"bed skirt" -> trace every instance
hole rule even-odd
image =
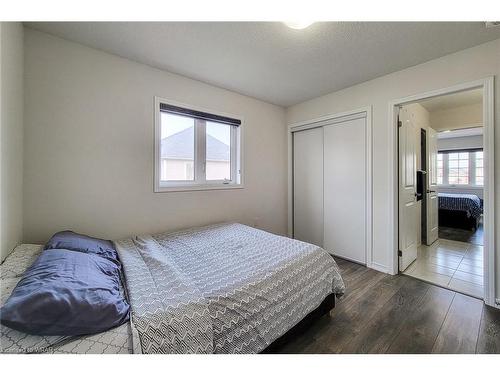
[[[463,211],[442,209],[439,209],[439,226],[455,228],[476,231],[477,227],[478,229],[479,220],[473,217],[467,217],[467,212]]]

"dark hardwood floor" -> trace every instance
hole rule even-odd
[[[470,243],[476,245],[484,245],[484,229],[481,221],[476,231],[454,228],[439,226],[439,238],[457,241]]]
[[[275,351],[281,353],[500,353],[500,310],[486,306],[483,301],[420,281],[404,275],[393,276],[384,274],[354,263],[340,259],[336,259],[347,287],[347,292],[330,313],[317,320],[303,332],[297,335]]]

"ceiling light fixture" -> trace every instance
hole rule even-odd
[[[293,29],[298,29],[296,30],[304,29],[308,27],[314,23],[315,22],[305,21],[291,21],[289,22],[284,22],[287,26]]]

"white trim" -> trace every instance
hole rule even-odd
[[[388,238],[392,239],[393,245],[389,249],[389,254],[390,263],[388,267],[392,274],[398,274],[398,218],[397,211],[398,207],[397,136],[397,112],[400,105],[412,103],[438,96],[479,88],[483,88],[483,107],[484,145],[483,149],[484,155],[484,175],[485,181],[484,188],[484,220],[485,224],[484,251],[484,300],[486,304],[493,306],[495,302],[495,257],[494,192],[494,105],[494,76],[474,81],[460,84],[450,87],[431,91],[398,99],[392,100],[388,103],[389,127],[389,142],[393,146],[389,148],[389,161],[390,165],[389,184],[390,225],[388,227]]]
[[[153,135],[154,139],[153,170],[153,190],[155,193],[170,192],[181,192],[192,191],[215,190],[238,189],[244,188],[243,181],[244,170],[243,167],[243,156],[242,147],[243,143],[244,121],[243,117],[214,110],[178,102],[156,96],[154,96],[154,131]],[[161,171],[160,155],[161,149],[161,127],[160,104],[163,103],[197,111],[207,112],[216,115],[237,119],[241,121],[241,125],[237,126],[237,131],[232,130],[231,139],[235,147],[231,147],[231,179],[234,175],[234,180],[229,181],[205,181],[205,174],[200,172],[207,167],[202,164],[196,155],[200,153],[205,153],[204,146],[204,142],[199,142],[197,139],[205,137],[206,128],[201,129],[195,126],[195,156],[194,171],[196,183],[189,181],[169,181],[167,186],[160,181]]]
[[[219,184],[215,185],[209,184],[203,185],[184,185],[165,187],[160,187],[160,190],[155,192],[180,192],[199,191],[222,190],[242,189],[245,187],[239,183],[239,185],[235,184]]]
[[[495,181],[494,170],[495,158],[494,149],[495,139],[494,130],[495,126],[494,121],[494,76],[484,80],[483,89],[483,119],[484,127],[483,144],[484,188],[483,192],[484,206],[484,269],[484,297],[485,303],[489,305],[494,305],[496,295],[495,274],[496,276],[495,263],[495,251],[496,247],[495,236],[496,227],[495,226]]]
[[[481,185],[469,185],[461,184],[463,185],[457,184],[454,185],[437,185],[438,189],[440,188],[449,189],[454,189],[473,190],[483,190],[485,186]]]
[[[293,142],[292,133],[298,131],[319,127],[330,124],[366,117],[366,143],[367,147],[366,154],[366,204],[367,202],[365,221],[366,219],[366,266],[372,268],[373,266],[372,211],[373,180],[372,179],[372,106],[367,106],[355,110],[323,116],[319,118],[295,123],[288,125],[287,133],[288,143],[288,236],[293,238]],[[376,267],[380,266],[377,263]]]
[[[371,268],[377,271],[385,273],[391,274],[391,271],[387,266],[376,262],[372,262]]]

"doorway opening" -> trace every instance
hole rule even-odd
[[[493,176],[492,163],[493,148],[490,142],[492,123],[485,100],[485,86],[471,86],[457,90],[444,91],[440,94],[423,95],[407,101],[402,101],[395,105],[395,113],[397,124],[397,227],[397,268],[398,272],[481,299],[490,304],[494,304],[493,252],[492,243],[492,185],[490,180]]]

